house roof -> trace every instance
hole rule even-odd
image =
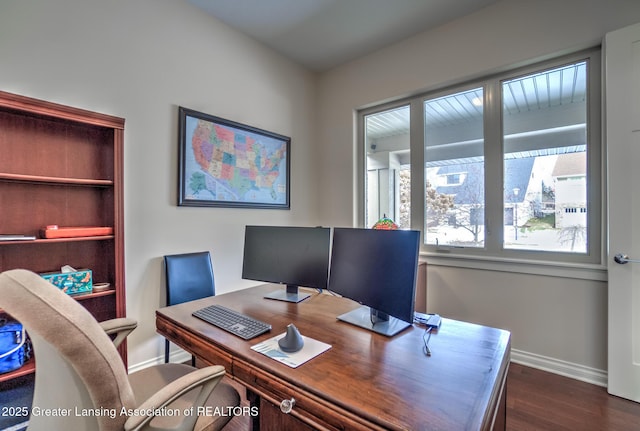
[[[476,204],[483,203],[484,199],[484,166],[482,162],[471,163],[443,166],[438,169],[437,175],[445,175],[458,173],[465,174],[462,184],[455,185],[439,186],[435,188],[438,193],[455,195],[455,204]],[[534,162],[534,158],[516,158],[504,160],[504,194],[506,202],[522,203],[525,198]],[[517,196],[513,191],[518,188]]]
[[[560,177],[581,175],[582,176],[586,176],[586,152],[576,152],[572,153],[567,153],[558,155],[552,174],[553,177]]]

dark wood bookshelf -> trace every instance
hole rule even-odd
[[[0,233],[29,235],[36,239],[0,241],[0,271],[22,268],[41,273],[58,271],[62,265],[92,269],[93,282],[108,282],[112,287],[108,290],[73,297],[100,321],[125,316],[123,174],[124,119],[104,114],[0,91],[0,222]],[[113,235],[88,236],[67,238],[42,238],[41,231],[44,227],[52,224],[69,227],[92,226],[113,227]],[[0,376],[1,382],[34,372],[36,360],[31,360],[20,369]],[[126,342],[118,349],[126,365]]]

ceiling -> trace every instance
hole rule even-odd
[[[499,0],[186,0],[230,26],[268,46],[294,61],[313,71],[324,71],[378,50],[412,36],[487,7]],[[584,84],[578,77],[584,75],[584,66],[572,66],[503,82],[504,109],[506,115],[546,110],[553,107],[585,103]],[[465,93],[455,94],[430,101],[425,107],[425,114],[429,119],[431,126],[456,127],[482,115],[482,91],[477,89]],[[408,108],[399,108],[369,116],[366,122],[367,139],[375,140],[407,133],[409,127]]]
[[[496,2],[498,0],[187,0],[192,4],[238,30],[248,35],[311,70],[321,72],[375,51],[414,35],[476,11]]]

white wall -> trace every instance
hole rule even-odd
[[[161,356],[164,343],[155,333],[154,310],[164,303],[161,256],[165,254],[204,250],[211,250],[218,292],[240,288],[252,283],[240,280],[244,225],[261,223],[315,225],[319,223],[315,153],[315,76],[191,6],[186,1],[166,0],[18,0],[3,0],[0,4],[0,89],[6,91],[114,115],[125,118],[125,216],[127,307],[128,315],[139,320],[139,327],[129,338],[129,363],[134,366]],[[180,105],[292,137],[291,211],[177,207],[177,109]]]
[[[640,21],[640,2],[632,0],[505,0],[472,14],[327,72],[320,77],[318,138],[323,147],[322,195],[324,224],[349,225],[358,223],[355,124],[355,110],[379,103],[469,80],[508,68],[599,44],[605,32]],[[567,373],[604,383],[603,371],[607,369],[606,356],[607,283],[600,277],[584,279],[507,272],[483,269],[465,269],[435,264],[435,260],[428,258],[428,310],[456,318],[510,329],[516,358]],[[477,266],[491,268],[479,262]]]

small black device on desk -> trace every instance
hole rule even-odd
[[[428,314],[416,312],[414,314],[414,322],[434,329],[438,329],[440,327],[442,320],[440,315],[436,314]]]
[[[271,330],[271,325],[258,320],[238,312],[219,305],[214,304],[195,311],[192,315],[204,321],[244,339],[248,340]]]

